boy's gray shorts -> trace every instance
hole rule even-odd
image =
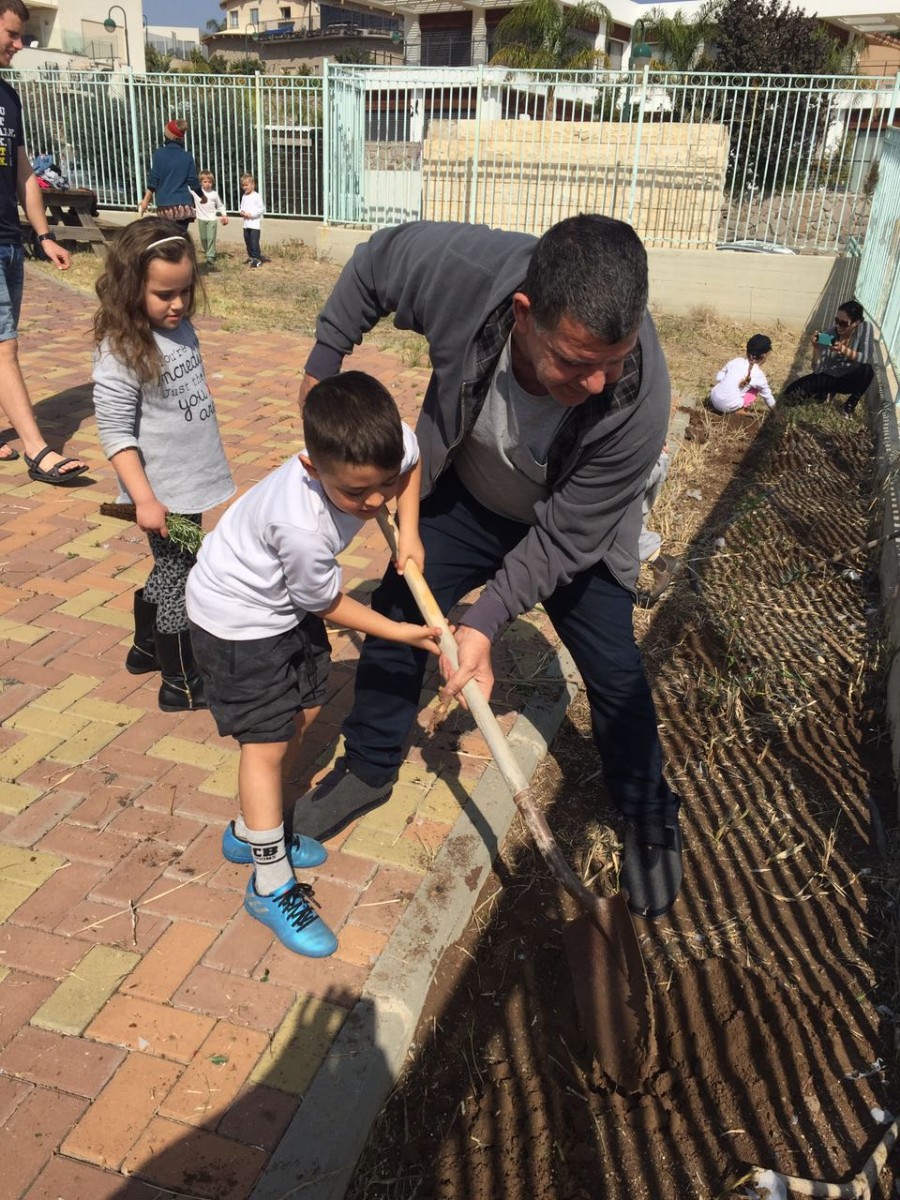
[[[221,736],[233,736],[240,743],[270,743],[290,740],[295,731],[294,719],[301,710],[318,706],[323,702],[330,665],[330,645],[322,618],[309,613],[301,623],[287,632],[268,638],[234,641],[219,638],[191,622],[190,631],[195,660],[203,678],[205,697]]]

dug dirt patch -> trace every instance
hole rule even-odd
[[[622,1095],[594,1062],[579,1027],[560,930],[570,910],[520,829],[509,841],[462,940],[444,957],[405,1074],[381,1115],[348,1193],[352,1200],[638,1200],[707,1200],[726,1195],[762,1195],[743,1181],[751,1164],[813,1179],[841,1181],[858,1171],[882,1136],[881,1111],[896,1108],[895,853],[879,679],[877,598],[871,546],[872,448],[864,423],[818,408],[714,421],[699,412],[676,462],[658,525],[685,566],[662,602],[635,621],[656,695],[670,781],[683,798],[686,876],[682,897],[668,920],[638,926],[653,989],[658,1058],[641,1092]],[[578,696],[536,780],[550,822],[571,862],[584,865],[600,825],[617,823],[606,802],[583,699]],[[893,1195],[888,1166],[874,1195]]]

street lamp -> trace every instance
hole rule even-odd
[[[633,69],[639,69],[644,66],[648,65],[653,56],[652,49],[644,39],[645,33],[643,19],[637,19],[632,29],[632,46],[629,66]],[[635,42],[635,38],[640,39]]]
[[[126,53],[126,64],[130,70],[130,54],[126,13],[124,9],[121,5],[113,5],[109,8],[107,18],[103,21],[103,26],[106,32],[113,33],[117,30],[117,26],[116,22],[112,17],[112,12],[117,9],[122,15],[122,23],[124,32]]]
[[[249,48],[247,42],[247,36],[249,30],[249,37],[255,42],[259,40],[259,33],[258,26],[254,23],[249,23],[245,25],[245,57],[249,56]]]

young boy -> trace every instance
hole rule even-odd
[[[253,268],[259,268],[265,260],[260,251],[261,219],[265,209],[259,194],[256,190],[256,179],[252,176],[246,173],[240,179],[242,194],[240,214],[243,219],[243,233],[248,257],[245,264]]]
[[[746,345],[746,357],[738,357],[731,360],[719,371],[710,394],[710,403],[714,410],[723,414],[751,406],[760,395],[768,407],[774,408],[775,399],[761,367],[773,347],[768,335],[756,334],[750,337]]]
[[[186,599],[195,659],[204,679],[206,698],[221,735],[232,735],[240,745],[238,785],[241,813],[222,838],[225,858],[255,865],[243,903],[249,913],[272,929],[287,948],[310,957],[324,957],[336,950],[337,938],[312,909],[312,888],[294,879],[293,867],[308,868],[322,864],[327,852],[313,839],[295,835],[286,845],[283,822],[282,767],[291,737],[308,727],[321,707],[329,664],[329,645],[323,620],[438,654],[439,629],[392,621],[343,594],[337,556],[387,501],[396,496],[399,528],[398,570],[410,558],[421,567],[425,556],[418,532],[420,469],[415,434],[401,422],[393,398],[379,382],[362,372],[349,372],[319,383],[307,396],[303,417],[305,449],[251,488],[225,514],[204,541],[188,581]]]
[[[213,174],[208,171],[201,171],[198,176],[201,187],[202,195],[194,193],[198,230],[202,249],[204,253],[206,267],[213,271],[216,255],[217,221],[221,220],[223,226],[228,224],[228,219],[223,201],[215,190],[215,182]]]

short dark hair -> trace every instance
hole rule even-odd
[[[769,353],[772,348],[771,340],[767,335],[761,334],[754,334],[747,340],[746,350],[748,357],[757,358]]]
[[[858,322],[864,320],[864,310],[862,305],[853,298],[839,305],[838,312],[843,311],[849,316],[852,322]]]
[[[27,22],[30,17],[30,12],[22,0],[0,0],[0,17],[9,11],[16,16],[23,22]]]
[[[547,330],[555,329],[562,317],[566,316],[584,326],[595,336],[609,343],[616,343],[632,335],[640,325],[646,309],[648,294],[648,271],[646,250],[634,229],[624,222],[597,214],[580,214],[555,224],[539,239],[532,256],[522,290],[531,303],[531,312],[537,324]]]
[[[305,447],[314,464],[320,468],[331,464],[372,465],[384,470],[398,470],[403,460],[403,436],[399,412],[391,394],[378,380],[364,372],[350,371],[320,382],[311,389],[305,400],[302,418]]]

